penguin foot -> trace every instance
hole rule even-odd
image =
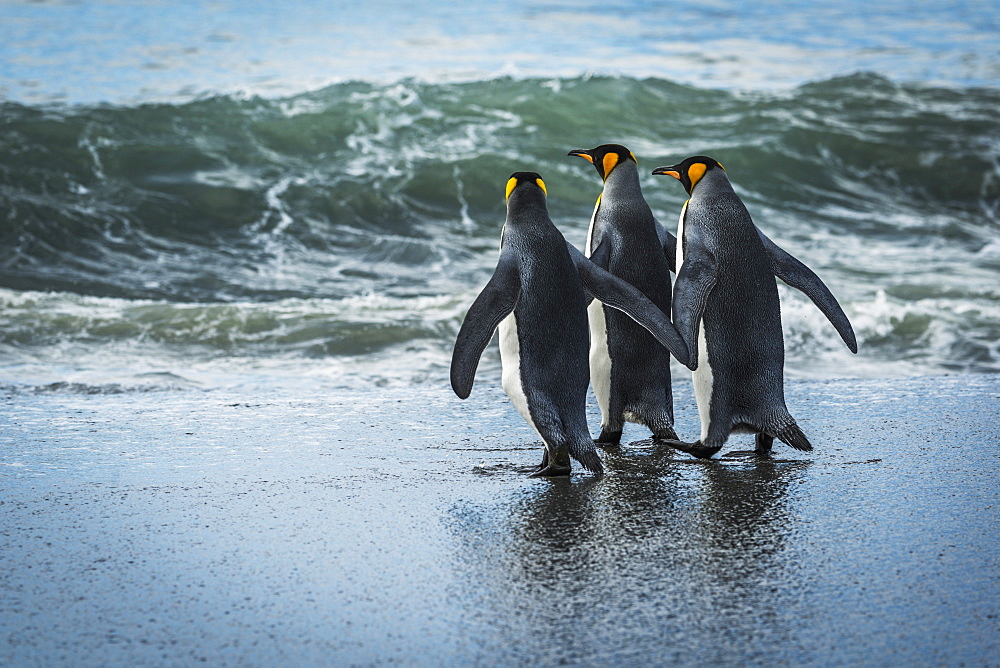
[[[621,453],[621,443],[611,443],[598,441],[594,441],[595,446],[609,453]]]
[[[667,443],[673,441],[679,442],[679,438],[673,428],[668,427],[666,428],[654,433],[652,437],[655,443]]]
[[[564,461],[560,462],[561,457],[551,458],[547,448],[543,453],[543,458],[541,463],[534,472],[529,475],[528,478],[543,477],[552,477],[569,476],[571,471],[571,465],[566,456]]]
[[[763,432],[760,432],[755,435],[755,453],[759,459],[771,459],[772,455],[772,449],[774,437]]]
[[[612,430],[608,428],[602,428],[601,434],[595,441],[598,446],[605,448],[612,447],[616,447],[620,445],[622,433],[622,429]]]
[[[561,465],[554,462],[550,462],[541,466],[534,472],[529,475],[528,478],[545,477],[568,477],[571,472],[571,465]]]
[[[700,459],[709,459],[721,450],[721,446],[715,447],[703,446],[700,440],[693,443],[688,443],[677,440],[664,440],[663,443],[683,452],[690,454]]]

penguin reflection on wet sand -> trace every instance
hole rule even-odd
[[[673,300],[673,320],[689,348],[693,370],[693,385],[702,427],[700,439],[693,443],[669,442],[673,447],[705,459],[719,451],[731,433],[746,432],[756,433],[756,452],[767,457],[776,438],[801,451],[813,448],[786,408],[783,389],[784,349],[775,276],[805,293],[828,318],[851,351],[857,353],[857,341],[850,322],[834,296],[817,275],[762,234],[734,190],[722,166],[712,158],[695,155],[676,165],[654,169],[653,175],[669,175],[679,180],[690,196],[680,213],[677,235],[676,277]]]
[[[667,314],[671,311],[671,272],[675,240],[655,219],[642,194],[636,159],[626,147],[616,144],[606,144],[593,149],[574,149],[568,155],[581,157],[594,165],[604,184],[589,225],[586,253],[594,263],[635,287]],[[627,420],[647,426],[657,440],[676,440],[669,356],[649,334],[623,315],[596,300],[588,309],[591,338],[590,364],[593,389],[603,416],[599,443],[617,445],[620,441],[624,424]]]
[[[451,383],[456,394],[463,399],[470,395],[478,362],[494,331],[499,329],[503,388],[520,414],[544,441],[543,461],[533,476],[567,476],[571,470],[570,456],[595,474],[604,471],[586,422],[586,395],[589,383],[588,355],[587,304],[590,295],[628,314],[648,330],[681,361],[687,364],[688,350],[666,315],[634,288],[597,267],[564,239],[547,214],[545,183],[536,172],[517,172],[511,176],[506,185],[507,213],[501,236],[500,256],[494,274],[470,308],[458,334],[451,363]]]

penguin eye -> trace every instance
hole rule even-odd
[[[518,182],[517,178],[511,177],[508,181],[506,185],[505,200],[509,199],[511,193],[516,186]]]
[[[547,190],[543,180],[541,178],[537,178],[536,181],[537,184],[547,196]]]
[[[690,182],[690,188],[693,189],[698,182],[700,180],[707,170],[707,166],[703,163],[698,162],[691,165],[688,169],[688,178]]]
[[[602,162],[603,166],[604,176],[606,179],[618,162],[618,155],[612,152],[605,155]]]

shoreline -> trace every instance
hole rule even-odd
[[[181,390],[139,393],[1,392],[0,455],[0,664],[37,665],[212,662],[216,664],[443,663],[826,663],[989,664],[1000,658],[1000,544],[995,522],[1000,476],[1000,374],[785,382],[788,406],[817,449],[805,454],[775,443],[775,462],[725,454],[752,448],[752,436],[734,435],[717,459],[707,463],[650,444],[637,427],[626,432],[620,452],[602,452],[608,474],[549,481],[524,476],[541,457],[541,445],[490,378],[482,378],[464,403],[438,386],[321,395],[299,391]],[[698,424],[689,382],[676,382],[678,433],[690,434]]]

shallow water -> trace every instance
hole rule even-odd
[[[0,395],[6,420],[0,421],[0,548],[5,560],[0,572],[0,664],[93,665],[162,663],[263,664],[600,664],[989,665],[1000,655],[1000,545],[996,531],[998,374],[916,379],[790,382],[788,406],[817,448],[808,454],[777,444],[775,461],[760,462],[730,453],[751,446],[750,436],[734,437],[722,458],[706,463],[635,441],[604,457],[608,474],[547,481],[525,477],[541,456],[541,446],[497,388],[479,388],[463,403],[442,389],[422,387],[318,397],[283,391],[177,390],[124,395],[9,389]],[[679,431],[686,433],[698,423],[689,382],[676,387]],[[648,435],[634,429],[625,442]]]

